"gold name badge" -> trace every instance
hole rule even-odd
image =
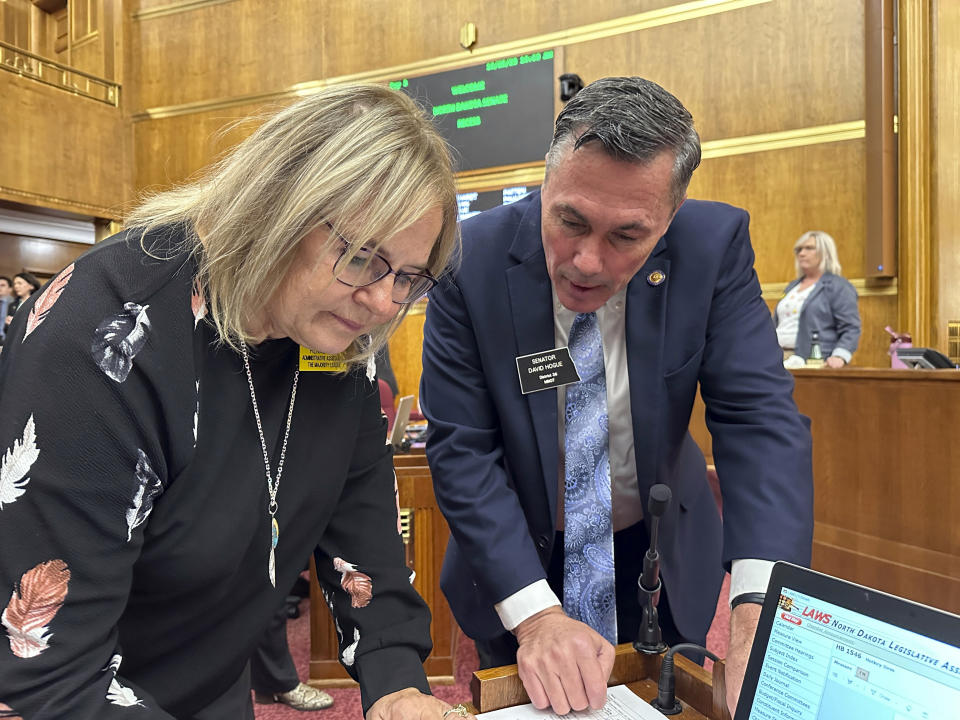
[[[345,353],[333,354],[321,353],[300,345],[299,368],[301,372],[325,372],[336,373],[345,372],[347,369],[346,357]]]

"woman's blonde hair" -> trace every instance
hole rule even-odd
[[[220,341],[238,350],[240,344],[253,340],[247,329],[288,271],[300,241],[314,229],[326,222],[333,226],[328,248],[332,248],[340,231],[352,241],[346,255],[351,258],[361,247],[376,248],[415,222],[432,207],[440,207],[443,223],[426,268],[437,278],[454,262],[459,248],[455,183],[449,149],[431,122],[408,96],[378,84],[333,85],[279,111],[222,159],[207,170],[199,180],[150,197],[128,215],[125,225],[146,230],[179,222],[188,230],[187,248],[197,257],[200,281],[207,294],[211,317]],[[395,319],[375,330],[370,338],[357,339],[347,351],[348,363],[364,362],[383,345],[410,308],[403,305]]]
[[[803,275],[796,257],[796,249],[809,240],[813,240],[820,260],[819,267],[821,272],[831,273],[840,276],[842,269],[838,257],[835,241],[830,235],[822,231],[807,231],[800,236],[794,245],[795,257],[795,268],[799,277]]]

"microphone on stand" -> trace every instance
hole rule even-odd
[[[661,583],[659,575],[659,560],[658,541],[659,523],[671,500],[672,496],[670,488],[663,484],[657,484],[651,487],[647,508],[650,531],[650,546],[644,557],[642,574],[638,579],[638,590],[639,602],[642,609],[640,625],[637,639],[634,643],[634,648],[639,652],[646,654],[659,654],[667,650],[667,645],[663,642],[656,604],[659,598]]]

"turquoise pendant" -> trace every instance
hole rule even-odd
[[[278,545],[279,533],[279,527],[275,518],[272,518],[271,539],[271,547],[269,552],[268,571],[268,576],[273,587],[276,587],[275,572],[275,549]]]

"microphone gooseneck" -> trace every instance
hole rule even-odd
[[[638,596],[642,611],[638,636],[633,646],[637,651],[646,654],[658,654],[663,652],[667,647],[663,641],[659,621],[657,607],[661,585],[659,574],[659,562],[660,558],[658,548],[659,526],[660,520],[670,503],[672,496],[670,488],[663,484],[656,484],[651,488],[648,502],[647,515],[649,519],[650,537],[650,546],[644,557],[642,574],[638,579]]]

